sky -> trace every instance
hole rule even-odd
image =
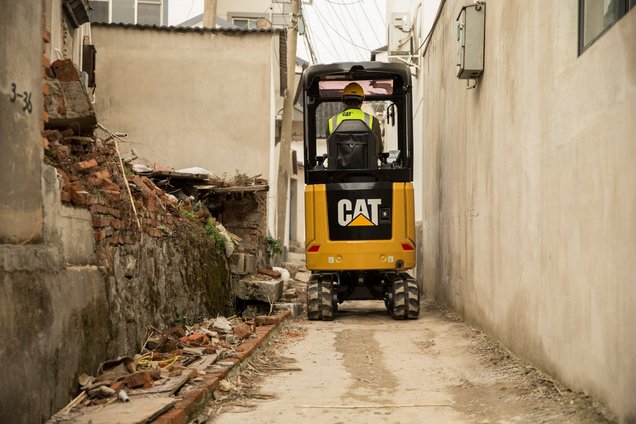
[[[386,0],[314,0],[310,2],[306,0],[302,5],[306,22],[306,31],[312,44],[319,63],[328,63],[342,61],[361,61],[370,59],[370,51],[386,45]],[[202,13],[203,9],[203,0],[170,0],[169,24],[174,25]],[[307,40],[307,35],[298,38],[297,55],[310,62],[310,55],[306,46]]]

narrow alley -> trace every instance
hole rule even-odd
[[[442,312],[429,303],[424,303],[420,320],[399,322],[390,320],[382,302],[367,301],[363,302],[346,302],[334,322],[302,321],[288,324],[279,334],[275,352],[255,358],[243,367],[243,374],[230,378],[225,390],[217,394],[220,400],[208,405],[207,412],[197,417],[192,423],[232,424],[238,422],[263,423],[298,422],[311,423],[504,423],[526,422],[557,423],[596,423],[611,422],[611,415],[583,394],[572,392],[550,377],[518,359],[488,337],[450,314]],[[248,383],[250,378],[256,378],[258,382]]]
[[[467,423],[636,424],[636,118],[636,0],[0,0],[0,424]]]

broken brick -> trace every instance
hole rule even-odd
[[[93,216],[93,217],[92,221],[93,227],[106,227],[111,225],[111,223],[112,219],[110,217],[101,215]]]
[[[164,232],[155,228],[150,227],[145,229],[146,233],[152,237],[161,238],[165,236]]]
[[[99,242],[103,240],[107,237],[107,232],[102,229],[101,229],[94,232],[95,240],[97,242]]]
[[[281,277],[281,273],[277,271],[272,270],[265,268],[261,268],[260,270],[259,268],[259,273],[275,278],[279,278]]]
[[[182,337],[178,340],[183,344],[190,345],[201,345],[206,344],[210,341],[207,335],[202,333],[196,333],[189,336]]]
[[[124,381],[127,387],[132,389],[146,385],[148,383],[152,384],[153,381],[150,372],[146,371],[138,371],[126,377]]]
[[[78,206],[88,206],[97,203],[97,197],[85,191],[81,190],[79,191],[71,190],[70,194],[72,203]]]
[[[71,59],[65,59],[61,60],[58,60],[52,63],[51,67],[56,78],[61,82],[65,82],[78,81],[80,80],[78,71],[77,70]]]
[[[110,385],[110,388],[116,391],[117,392],[121,389],[122,389],[125,384],[126,383],[122,380],[120,380]]]
[[[126,227],[124,221],[116,219],[112,219],[110,223],[110,226],[115,229],[120,230]]]
[[[87,171],[97,166],[98,164],[96,160],[95,159],[91,159],[89,160],[83,161],[76,164],[76,169],[81,172],[83,171]]]
[[[268,316],[262,315],[260,316],[255,317],[255,322],[257,326],[269,325],[273,325],[281,321],[279,316]]]
[[[252,332],[250,326],[244,323],[240,323],[233,326],[233,334],[238,337],[242,339],[248,337],[251,333]]]
[[[110,215],[114,217],[119,218],[121,217],[121,211],[112,207],[100,204],[95,204],[90,207],[90,209],[91,213],[102,214]]]

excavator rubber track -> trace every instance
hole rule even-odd
[[[390,292],[388,297],[387,308],[392,318],[396,320],[418,319],[420,311],[420,293],[419,286],[416,280],[406,273],[393,273],[388,275],[390,282]]]
[[[337,296],[334,287],[334,280],[332,276],[328,274],[314,274],[308,283],[307,288],[307,315],[309,320],[317,320],[330,321],[334,319],[335,312],[337,309]]]

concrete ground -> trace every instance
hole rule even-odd
[[[436,423],[513,423],[538,422],[561,423],[599,423],[612,421],[603,408],[584,395],[573,393],[549,377],[515,358],[480,332],[429,305],[424,306],[419,320],[402,322],[390,320],[382,302],[366,301],[342,304],[335,322],[298,321],[281,334],[277,344],[255,360],[240,376],[229,380],[222,391],[217,392],[219,400],[209,405],[206,412],[192,422],[225,424],[239,422],[260,423]]]

